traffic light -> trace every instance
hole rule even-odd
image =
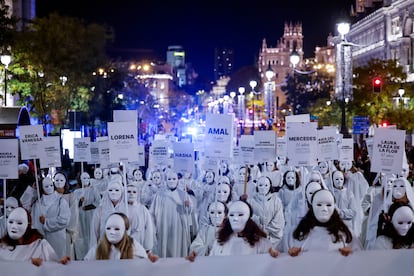
[[[372,81],[373,91],[373,93],[380,93],[382,89],[382,79],[379,77],[374,77]]]

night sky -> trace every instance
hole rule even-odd
[[[164,60],[168,45],[182,45],[186,52],[186,62],[192,63],[196,71],[208,78],[213,78],[214,47],[228,47],[234,49],[235,57],[234,69],[253,64],[257,57],[263,38],[266,38],[269,47],[274,47],[283,34],[284,22],[302,22],[303,28],[305,57],[312,57],[316,46],[325,46],[327,37],[330,32],[335,34],[335,23],[340,15],[349,11],[355,0],[304,0],[298,1],[288,0],[284,2],[280,0],[258,0],[249,2],[228,0],[200,0],[196,1],[182,0],[171,1],[165,0],[123,0],[113,1],[91,0],[37,0],[37,14],[40,18],[55,10],[62,15],[77,17],[89,22],[104,24],[114,27],[115,31],[115,45],[120,48],[131,48],[152,49]]]

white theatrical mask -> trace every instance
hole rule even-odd
[[[234,201],[230,206],[228,215],[230,224],[233,231],[233,232],[238,233],[242,231],[243,231],[250,216],[250,209],[246,203],[241,201]]]
[[[314,193],[318,190],[322,189],[321,184],[317,182],[309,182],[306,187],[305,189],[305,193],[306,199],[309,205],[310,203],[311,205],[311,200]]]
[[[334,187],[340,190],[343,189],[344,185],[344,175],[342,171],[335,171],[332,176],[332,180],[333,184]]]
[[[213,202],[209,205],[208,212],[210,220],[213,226],[217,226],[221,225],[224,219],[225,215],[225,208],[224,203],[220,202],[216,201],[218,202]]]
[[[64,175],[61,173],[56,173],[54,177],[54,184],[56,188],[64,188],[66,184],[67,181],[65,175]]]
[[[19,207],[19,204],[18,200],[14,197],[7,197],[6,200],[6,217],[8,217],[11,212],[18,207]]]
[[[267,161],[266,164],[266,171],[271,172],[275,170],[276,169],[275,164],[274,162]]]
[[[134,185],[128,185],[127,188],[127,200],[129,204],[133,204],[133,203],[137,202],[138,196],[138,188]]]
[[[327,173],[328,173],[329,167],[328,168],[328,163],[326,161],[322,161],[318,163],[318,169],[321,174],[324,175]]]
[[[178,182],[178,177],[177,173],[173,172],[168,172],[167,175],[166,179],[167,187],[171,190],[173,190],[177,188]]]
[[[322,223],[326,223],[331,217],[334,211],[335,207],[334,198],[332,194],[329,190],[320,190],[316,192],[315,193],[312,200],[312,207],[315,217],[318,221]]]
[[[143,180],[143,176],[142,172],[138,169],[136,169],[135,171],[134,169],[133,176],[133,177],[135,181],[139,181]]]
[[[125,233],[126,229],[124,220],[121,216],[117,214],[112,214],[107,220],[105,227],[105,233],[106,237],[111,244],[116,244],[120,242]]]
[[[411,208],[407,206],[402,206],[395,211],[391,220],[393,226],[400,236],[406,236],[411,227],[414,220],[414,216],[413,212]]]
[[[222,183],[218,185],[217,184],[216,197],[217,201],[221,202],[226,203],[228,198],[229,198],[230,194],[230,187],[228,183]]]
[[[404,181],[400,179],[396,179],[393,183],[392,194],[393,198],[398,199],[400,199],[405,195],[406,191],[406,186]]]
[[[80,177],[81,182],[83,186],[88,186],[90,182],[90,175],[88,173],[84,172],[83,172]]]
[[[43,192],[47,195],[49,195],[53,193],[54,191],[54,186],[52,178],[49,175],[42,180],[42,184]]]
[[[212,184],[214,181],[214,176],[213,172],[209,171],[207,173],[206,171],[205,178],[207,184]]]
[[[102,179],[103,177],[103,172],[101,168],[96,168],[94,171],[94,179]]]
[[[288,185],[292,187],[295,187],[296,186],[296,182],[297,178],[296,177],[296,173],[294,171],[290,171],[286,173],[285,180],[287,184]]]
[[[20,239],[24,234],[25,233],[28,226],[28,215],[25,209],[21,207],[18,207],[11,212],[7,220],[7,232],[10,238],[16,240]]]
[[[267,195],[270,189],[270,182],[269,178],[265,177],[260,177],[257,182],[257,190],[258,194],[263,195],[261,196]]]
[[[152,178],[151,176],[152,183],[156,185],[157,186],[159,186],[161,183],[161,173],[158,171],[156,171],[152,173]]]
[[[118,182],[114,181],[109,183],[107,189],[108,195],[111,201],[113,202],[117,202],[121,199],[122,193],[122,184]]]
[[[340,170],[345,171],[349,171],[352,167],[352,161],[341,161],[340,160],[339,165]]]

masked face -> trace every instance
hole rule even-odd
[[[309,204],[311,204],[311,200],[312,196],[317,190],[321,189],[321,185],[319,183],[315,182],[309,182],[306,187],[305,192],[306,199]]]
[[[275,167],[274,162],[266,162],[266,167],[267,171],[271,172],[272,171],[276,168]]]
[[[257,190],[260,195],[265,195],[269,192],[270,188],[270,180],[266,177],[261,177],[258,179],[257,186]]]
[[[225,215],[225,207],[223,203],[221,202],[214,202],[209,205],[208,213],[209,211],[209,217],[211,222],[214,226],[218,226],[223,222]]]
[[[227,184],[223,183],[217,186],[217,190],[216,195],[217,201],[225,203],[229,197],[230,195],[230,186]]]
[[[414,215],[412,210],[407,206],[402,206],[396,210],[391,220],[393,226],[400,236],[406,236],[411,227],[414,220]]]
[[[141,181],[143,178],[142,172],[139,170],[135,170],[133,174],[133,176],[136,182],[137,181]]]
[[[321,190],[316,193],[315,194],[312,201],[312,207],[315,217],[319,222],[324,223],[328,221],[331,217],[335,209],[334,198],[331,192],[327,190]]]
[[[138,188],[135,186],[130,185],[130,186],[127,187],[127,197],[128,203],[132,204],[133,203],[137,201],[138,195]]]
[[[82,173],[80,177],[82,185],[87,186],[89,185],[90,181],[90,177],[88,173],[84,172],[85,173]]]
[[[333,174],[332,180],[333,182],[333,186],[338,189],[342,189],[344,185],[344,176],[342,172],[340,171],[335,171]]]
[[[205,175],[206,183],[211,184],[209,183],[213,183],[214,179],[214,174],[211,172],[207,172]]]
[[[161,176],[160,172],[155,172],[153,173],[151,178],[153,183],[158,186],[159,185],[161,184]]]
[[[392,194],[393,198],[398,199],[400,199],[405,195],[406,191],[406,186],[403,180],[399,179],[398,179],[394,181],[392,190]]]
[[[7,197],[6,202],[6,217],[8,217],[12,211],[18,207],[19,205],[18,200],[14,197]]]
[[[57,173],[56,175],[55,173],[54,180],[54,184],[56,188],[64,188],[66,184],[66,177],[61,173]]]
[[[345,171],[349,171],[352,167],[352,161],[340,161],[339,165],[340,169],[340,170]]]
[[[17,240],[23,237],[24,233],[25,233],[28,226],[28,220],[27,213],[23,208],[19,207],[18,207],[11,212],[7,220],[7,232],[11,239]]]
[[[177,188],[178,182],[178,178],[177,173],[172,172],[168,172],[166,180],[167,186],[170,190],[173,190]]]
[[[286,183],[290,186],[295,186],[296,184],[296,173],[292,171],[291,171],[286,174]]]
[[[401,172],[399,176],[402,177],[407,178],[409,174],[409,168],[407,167],[403,167]]]
[[[116,182],[110,182],[107,189],[109,197],[112,202],[117,202],[121,199],[122,193],[122,186],[120,183]]]
[[[115,244],[119,243],[124,235],[126,230],[125,225],[125,223],[122,217],[116,214],[115,215],[111,215],[108,219],[105,226],[105,233],[108,240],[111,244]]]
[[[220,167],[221,171],[225,172],[226,170],[227,172],[228,166],[226,162],[221,162]]]
[[[96,168],[94,171],[94,178],[97,179],[102,179],[103,177],[103,172],[101,168]]]
[[[319,172],[323,175],[327,173],[328,173],[328,168],[329,170],[327,162],[322,161],[324,162],[319,162],[318,167]]]
[[[383,183],[382,184],[383,188],[385,185],[385,188],[387,192],[392,191],[393,187],[393,186],[395,179],[394,175],[383,175],[382,178]]]
[[[54,191],[54,185],[52,179],[49,177],[47,177],[43,179],[42,183],[42,187],[45,194],[48,195],[52,194]]]
[[[234,232],[237,233],[242,232],[245,227],[250,215],[250,210],[246,203],[239,201],[235,201],[237,202],[232,203],[229,208],[229,214],[228,214],[231,227]]]
[[[239,179],[239,180],[244,182],[246,174],[246,169],[244,168],[240,168],[239,171],[239,175],[238,173]]]

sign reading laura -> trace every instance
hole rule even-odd
[[[375,128],[375,134],[373,140],[373,155],[371,159],[371,172],[382,172],[389,173],[400,174],[402,169],[405,151],[405,130],[392,129],[384,128]]]

